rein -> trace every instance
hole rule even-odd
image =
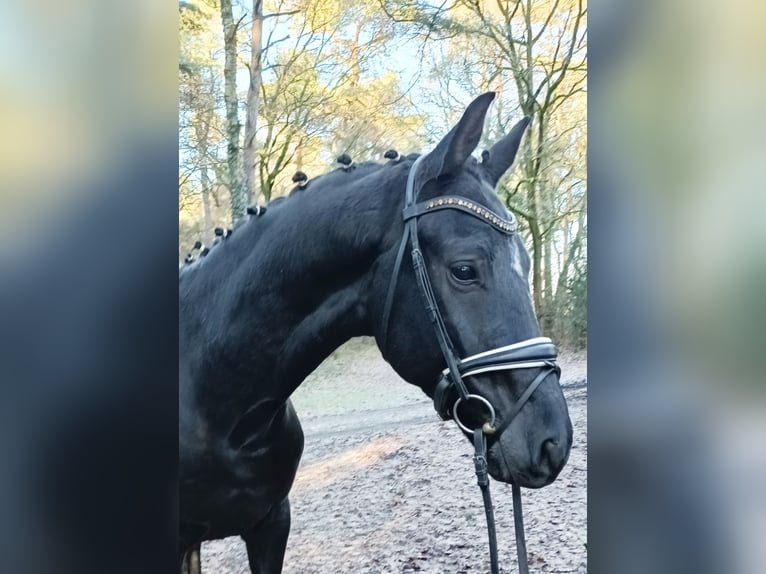
[[[511,235],[517,231],[516,221],[505,219],[489,209],[461,196],[444,196],[416,204],[415,178],[420,161],[426,156],[420,156],[410,168],[407,180],[403,213],[404,231],[399,245],[384,307],[382,342],[381,348],[386,350],[389,323],[399,275],[405,252],[410,244],[410,256],[420,292],[430,319],[434,326],[438,344],[447,364],[434,391],[434,407],[443,420],[453,419],[463,432],[473,436],[475,470],[484,503],[489,540],[491,573],[499,574],[496,534],[487,463],[488,438],[498,437],[511,423],[541,383],[552,373],[561,373],[557,363],[557,351],[550,338],[538,337],[483,352],[460,360],[450,337],[436,300],[419,242],[417,222],[419,217],[445,209],[457,210],[477,218],[504,234]],[[462,378],[489,372],[540,367],[540,372],[527,387],[512,409],[497,427],[495,409],[486,398],[469,392]],[[528,574],[520,488],[516,483],[512,483],[514,526],[520,574]],[[471,400],[481,402],[490,415],[490,420],[478,428],[471,429],[460,420],[457,409],[460,404]]]

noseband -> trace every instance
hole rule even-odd
[[[489,209],[461,196],[443,196],[416,204],[415,178],[420,161],[426,156],[420,156],[410,168],[406,185],[403,215],[404,231],[398,250],[384,306],[382,348],[386,350],[389,321],[400,271],[407,245],[411,245],[410,253],[417,283],[430,319],[434,325],[438,342],[447,367],[442,373],[434,392],[434,407],[443,420],[453,418],[462,431],[474,437],[476,473],[483,494],[489,532],[492,573],[498,572],[493,512],[489,492],[486,457],[486,435],[499,436],[509,425],[542,382],[553,372],[561,373],[556,361],[557,351],[550,338],[538,337],[485,351],[460,360],[448,334],[444,320],[438,306],[419,243],[417,222],[419,217],[445,209],[457,210],[477,218],[505,235],[512,235],[518,230],[515,219],[508,220]],[[463,379],[485,373],[538,368],[539,372],[521,395],[510,412],[503,415],[500,425],[496,426],[495,408],[486,398],[469,392]],[[471,429],[460,420],[457,409],[460,404],[471,400],[481,402],[490,415],[490,420],[479,428]],[[519,566],[522,574],[527,572],[519,487],[513,483],[514,509]]]

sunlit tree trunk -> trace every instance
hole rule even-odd
[[[249,67],[249,82],[246,106],[246,119],[243,150],[243,189],[246,203],[250,204],[257,200],[257,193],[254,188],[255,184],[257,160],[256,153],[256,141],[257,121],[260,103],[260,93],[262,82],[262,37],[263,15],[263,0],[253,0],[252,16],[253,20],[251,31],[251,55]]]
[[[225,57],[224,68],[224,98],[226,110],[227,160],[232,222],[232,224],[244,215],[246,204],[242,188],[240,164],[240,125],[238,115],[238,105],[236,85],[237,57],[237,33],[238,23],[234,21],[231,0],[221,0],[221,13],[224,35],[224,53]]]
[[[547,233],[543,245],[543,291],[542,296],[543,306],[540,320],[543,332],[550,332],[552,328],[553,310],[553,282],[552,278],[553,274],[552,247],[553,237],[553,233]]]
[[[210,180],[208,168],[208,154],[209,156],[208,144],[210,125],[210,119],[208,115],[213,112],[205,110],[200,113],[204,116],[195,126],[195,131],[197,138],[196,160],[200,170],[200,178],[203,214],[203,219],[205,232],[208,233],[213,229],[213,222],[210,201]]]

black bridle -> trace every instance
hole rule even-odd
[[[424,156],[420,156],[410,168],[407,181],[403,214],[404,230],[397,254],[384,306],[382,348],[386,351],[388,326],[399,275],[407,245],[411,245],[410,254],[419,289],[436,332],[437,340],[446,364],[434,393],[434,405],[437,412],[445,421],[452,417],[464,433],[473,435],[475,450],[474,462],[478,481],[483,496],[489,536],[491,573],[498,574],[497,545],[487,466],[487,435],[499,437],[515,418],[540,384],[553,372],[561,373],[557,363],[557,350],[549,338],[539,337],[492,349],[460,360],[450,338],[438,306],[419,243],[417,221],[419,217],[445,209],[457,210],[477,218],[504,234],[511,235],[517,231],[515,219],[508,220],[489,209],[461,196],[443,196],[416,204],[415,178],[418,166]],[[540,367],[540,372],[527,387],[511,410],[497,427],[494,407],[485,397],[470,393],[464,382],[464,378],[490,372]],[[528,574],[519,485],[513,483],[513,509],[519,568],[521,574]],[[478,428],[470,429],[460,420],[457,409],[460,404],[472,400],[481,402],[489,412],[490,420]]]

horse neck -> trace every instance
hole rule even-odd
[[[353,184],[330,189],[309,190],[303,195],[291,198],[259,220],[249,222],[218,248],[220,253],[211,252],[208,273],[225,277],[219,294],[208,302],[207,323],[199,329],[204,333],[201,347],[206,349],[206,373],[214,373],[216,394],[233,396],[250,395],[251,400],[271,399],[281,402],[334,350],[352,337],[372,334],[372,325],[368,312],[368,299],[375,262],[381,253],[381,242],[397,210],[396,202],[385,201],[387,193],[373,179],[364,185]],[[246,250],[247,255],[235,264],[226,264],[224,251],[227,247],[236,248],[236,241],[252,246]]]

